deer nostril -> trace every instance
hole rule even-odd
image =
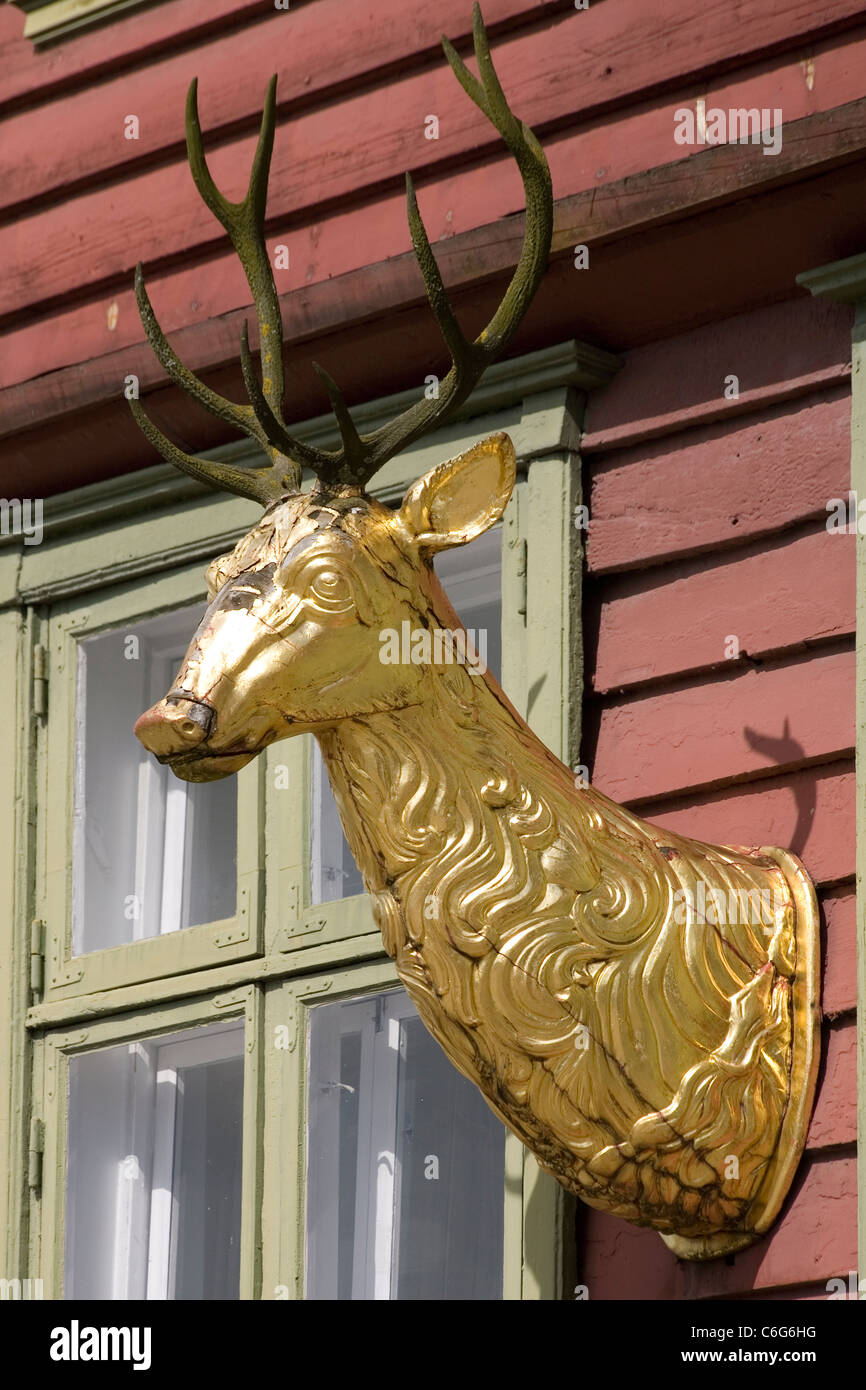
[[[135,726],[136,735],[148,750],[159,757],[169,757],[183,753],[190,747],[204,742],[211,730],[216,712],[210,707],[180,696],[169,696],[154,706],[139,718]]]
[[[165,698],[164,703],[168,710],[168,717],[172,722],[178,733],[191,742],[199,742],[206,738],[211,730],[215,716],[213,708],[181,693],[171,691]]]

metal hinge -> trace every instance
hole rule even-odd
[[[44,1141],[44,1127],[42,1121],[35,1117],[31,1117],[28,1153],[28,1185],[31,1190],[40,1190],[42,1185],[42,1176]]]
[[[40,919],[34,919],[31,923],[30,950],[30,988],[32,994],[41,996],[44,991],[44,962],[45,940],[45,923]]]
[[[516,574],[518,586],[517,601],[517,612],[525,621],[527,610],[527,540],[523,538],[518,541],[517,548],[517,559]]]
[[[34,714],[38,717],[43,717],[47,714],[48,704],[48,665],[46,648],[38,643],[34,648],[33,657],[33,704]]]

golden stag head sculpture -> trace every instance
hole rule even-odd
[[[713,847],[654,827],[587,786],[538,741],[488,671],[449,658],[383,664],[380,636],[385,630],[461,630],[432,567],[436,551],[469,542],[501,518],[515,483],[515,452],[506,434],[495,435],[416,481],[396,511],[369,497],[364,487],[384,461],[451,416],[513,335],[545,271],[552,233],[552,191],[546,159],[533,133],[510,112],[498,81],[477,5],[473,30],[480,81],[444,39],[448,61],[465,90],[498,130],[517,161],[526,193],[526,235],[515,275],[491,321],[474,342],[466,341],[453,314],[407,178],[409,226],[429,298],[453,362],[436,400],[422,399],[372,435],[359,436],[339,388],[320,367],[342,437],[339,451],[316,450],[290,437],[283,419],[282,322],[263,232],[268,171],[274,135],[275,84],[270,84],[247,197],[235,205],[219,194],[206,168],[193,81],[187,105],[187,148],[196,187],[226,229],[244,267],[258,315],[262,364],[260,383],[244,331],[240,355],[250,404],[236,405],[219,396],[182,366],[156,323],[138,267],[137,294],[146,333],[169,377],[207,409],[253,437],[269,457],[268,467],[250,471],[192,457],[166,439],[132,400],[136,421],[165,459],[208,484],[261,501],[266,511],[256,527],[206,572],[210,604],[170,692],[135,724],[140,741],[182,779],[209,780],[233,773],[276,739],[311,731],[320,744],[346,835],[362,873],[387,950],[426,1025],[455,1064],[551,1174],[590,1205],[657,1229],[679,1256],[703,1259],[742,1248],[768,1229],[785,1199],[803,1148],[817,1072],[818,917],[814,891],[799,860],[782,849]],[[300,492],[304,465],[317,477],[313,492]]]

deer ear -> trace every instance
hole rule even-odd
[[[498,433],[485,439],[460,456],[442,463],[413,484],[405,495],[398,516],[399,522],[416,546],[433,551],[464,544],[487,530],[501,518],[513,490],[516,473],[515,450],[508,434]]]

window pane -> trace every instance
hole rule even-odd
[[[404,991],[391,991],[348,1001],[316,1006],[311,1010],[309,1048],[307,1238],[307,1297],[314,1299],[488,1300],[502,1297],[505,1130],[476,1089],[455,1070],[421,1022]]]
[[[464,626],[472,637],[477,654],[498,682],[501,672],[501,529],[497,527],[481,536],[468,545],[444,552],[436,557],[434,566],[438,577]]]
[[[73,947],[75,954],[121,944],[232,916],[236,903],[237,779],[198,784],[183,783],[142,748],[132,732],[136,717],[170,689],[190,639],[205,609],[199,606],[84,639],[79,645],[78,713],[75,791],[75,851]]]
[[[336,803],[317,743],[311,739],[312,783],[311,900],[315,903],[322,903],[353,896],[364,891],[362,878],[344,835]]]
[[[238,1296],[241,1208],[241,1130],[243,1083],[243,1060],[240,1056],[223,1061],[181,1069],[182,1091],[178,1092],[174,1170],[178,1204],[177,1222],[172,1234],[175,1253],[175,1299],[232,1299]]]
[[[234,1299],[239,1294],[243,1075],[243,1024],[236,1023],[125,1044],[71,1059],[67,1157],[66,1247],[66,1297],[78,1299]]]
[[[498,526],[468,545],[443,553],[435,558],[436,572],[472,642],[476,654],[498,681],[501,669],[501,530]],[[363,883],[343,833],[337,808],[317,743],[311,739],[312,782],[311,835],[311,902],[321,903],[352,896],[363,891]]]

